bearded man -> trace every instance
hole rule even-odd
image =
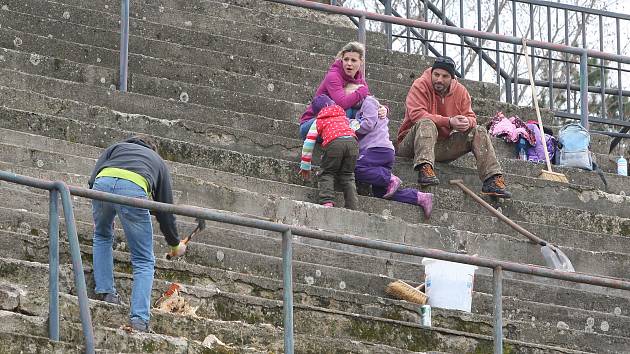
[[[435,173],[434,162],[450,162],[471,151],[476,159],[478,174],[482,183],[482,194],[510,198],[512,194],[507,191],[504,178],[493,147],[490,136],[485,128],[477,125],[476,115],[471,108],[471,98],[467,90],[455,77],[455,63],[449,56],[437,57],[432,67],[427,69],[412,85],[406,99],[406,108],[404,120],[398,131],[396,151],[398,156],[413,158],[414,168],[418,173],[418,183],[423,186],[438,185],[439,180]]]

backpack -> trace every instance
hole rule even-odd
[[[592,154],[589,149],[590,141],[590,134],[580,123],[570,123],[563,126],[559,132],[559,165],[569,167],[574,167],[589,170],[594,170]]]

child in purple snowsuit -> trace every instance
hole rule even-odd
[[[400,189],[401,179],[391,173],[395,157],[395,150],[389,137],[388,118],[378,118],[378,112],[379,102],[372,96],[367,96],[355,117],[360,121],[360,126],[356,133],[359,140],[359,155],[355,170],[356,181],[372,185],[372,191],[375,197],[394,200],[400,202],[422,206],[425,218],[429,218],[431,214],[433,194],[421,192],[416,189],[408,188]]]

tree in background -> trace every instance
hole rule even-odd
[[[548,12],[547,8],[507,0],[432,0],[432,4],[445,14],[448,19],[459,26],[490,32],[498,33],[576,46],[600,49],[598,16],[569,11],[565,20],[565,11],[552,9]],[[460,47],[461,40],[458,36],[436,32],[419,31],[438,52],[442,53],[446,41],[446,54],[454,58],[463,71],[466,78],[500,83],[502,97],[506,89],[504,80],[498,80],[495,71],[486,63],[479,64],[480,58],[476,52],[467,48],[462,58]],[[552,52],[550,61],[548,51],[531,48],[530,56],[534,57],[533,70],[537,80],[564,82],[568,79],[574,84],[579,84],[579,57]],[[500,48],[500,67],[512,76],[516,70],[518,77],[527,78],[527,70],[520,46],[483,40],[471,39],[481,46],[486,54],[496,61],[496,48]],[[555,108],[565,109],[569,107],[573,113],[579,106],[579,94],[572,94],[567,98],[566,90],[554,89],[552,96],[548,87],[538,87],[539,99],[542,107],[549,107],[552,101]],[[425,16],[425,0],[392,0],[392,6],[400,15],[421,21]],[[607,87],[618,87],[616,70],[611,73],[609,68],[602,77],[600,70],[594,66],[589,68],[589,85],[598,85],[605,81]],[[620,0],[567,0],[562,3],[593,9],[607,10],[621,5]],[[384,0],[337,0],[343,6],[384,13]],[[603,51],[616,52],[615,23],[604,23]],[[522,105],[531,104],[531,95],[527,86],[519,85],[515,92],[514,103]],[[605,100],[606,111],[610,117],[619,115],[619,99],[609,95]],[[601,112],[601,97],[592,93],[589,106],[591,112]],[[410,48],[413,53],[431,53],[420,41],[414,40]],[[408,41],[404,38],[394,40],[394,50],[406,50]],[[384,32],[384,24],[377,22],[368,22],[369,30]],[[434,13],[428,10],[427,22],[445,23]],[[393,34],[406,37],[408,29],[394,25]],[[628,55],[628,41],[623,41],[621,53]],[[628,104],[624,104],[624,116],[628,117]],[[465,11],[460,14],[460,1]],[[592,60],[590,64],[598,64],[598,60]],[[495,16],[495,8],[498,9],[499,16]],[[625,25],[630,27],[629,21],[624,21]],[[512,21],[515,12],[517,21]],[[630,73],[624,73],[624,78],[628,77]]]

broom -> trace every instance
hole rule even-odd
[[[420,289],[424,289],[424,283],[416,287],[410,285],[401,280],[396,281],[388,284],[385,290],[387,294],[397,298],[421,305],[426,304],[428,298]]]
[[[567,178],[564,174],[555,172],[552,171],[549,155],[546,142],[545,134],[543,129],[543,125],[538,104],[536,91],[533,73],[527,49],[526,39],[524,37],[522,41],[523,45],[523,49],[528,69],[531,90],[532,92],[532,98],[538,120],[538,124],[542,139],[542,143],[544,151],[547,170],[542,170],[540,176],[538,177],[546,180],[569,183]]]

